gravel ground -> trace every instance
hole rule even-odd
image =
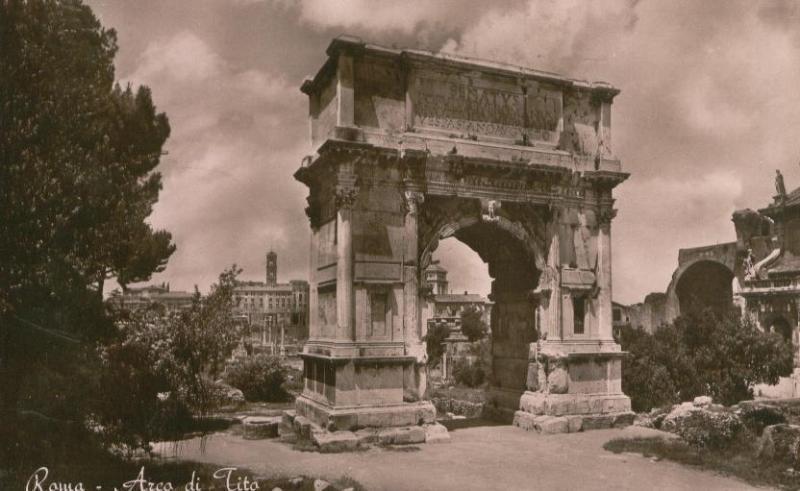
[[[230,432],[210,435],[203,442],[198,438],[174,444],[162,444],[156,449],[164,456],[249,469],[261,476],[312,476],[332,480],[348,475],[369,490],[533,490],[619,489],[720,490],[754,489],[749,485],[739,480],[665,461],[657,461],[635,454],[614,454],[603,449],[603,444],[612,438],[623,437],[653,436],[662,432],[635,427],[557,435],[540,435],[509,426],[483,426],[459,429],[451,432],[452,443],[388,448],[375,448],[350,454],[323,454],[299,451],[273,440],[244,440]]]

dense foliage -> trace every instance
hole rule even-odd
[[[432,366],[437,366],[441,361],[445,349],[444,345],[445,339],[450,335],[450,330],[446,325],[437,324],[436,325],[430,326],[427,333],[424,338],[426,345],[428,360],[428,364]]]
[[[115,339],[101,348],[102,370],[102,385],[106,394],[97,410],[96,417],[103,428],[107,440],[123,443],[132,448],[146,447],[153,438],[163,438],[182,433],[191,423],[192,417],[209,413],[218,401],[214,380],[221,374],[225,359],[240,338],[239,328],[232,314],[234,303],[233,291],[239,270],[234,266],[223,272],[209,294],[203,298],[196,292],[192,306],[186,311],[165,315],[156,307],[150,310],[133,312],[119,312],[119,331]]]
[[[263,354],[247,357],[232,364],[225,373],[225,381],[232,386],[241,390],[248,401],[279,402],[286,401],[290,396],[284,385],[287,380],[287,368],[282,365],[278,357]]]
[[[166,115],[157,112],[146,87],[135,89],[115,86],[113,60],[117,50],[115,32],[102,27],[90,9],[79,0],[7,0],[0,3],[0,392],[0,463],[11,465],[23,464],[28,451],[38,459],[56,454],[57,445],[73,445],[90,437],[77,435],[88,427],[100,427],[87,416],[98,412],[113,387],[122,392],[128,385],[150,385],[150,381],[132,376],[106,383],[97,346],[113,341],[118,335],[113,315],[106,309],[102,297],[105,280],[115,278],[122,284],[145,280],[162,269],[175,249],[169,232],[154,229],[146,222],[161,188],[161,175],[156,171],[170,128]],[[51,428],[44,439],[30,438],[31,428]],[[121,363],[141,364],[140,354],[131,352]]]
[[[457,384],[469,387],[480,387],[486,380],[486,373],[483,364],[480,360],[473,362],[466,358],[457,358],[454,364],[453,371],[453,376]]]
[[[462,310],[460,318],[461,320],[461,332],[472,342],[478,341],[484,338],[487,334],[488,328],[481,312],[475,306],[470,306]]]
[[[779,334],[761,332],[751,320],[741,317],[735,308],[721,315],[709,310],[680,317],[671,324],[660,327],[652,334],[637,329],[623,328],[618,334],[618,340],[629,356],[623,363],[623,391],[631,397],[634,411],[645,411],[655,407],[690,400],[699,395],[708,395],[718,402],[728,405],[753,397],[753,384],[763,383],[776,384],[780,376],[790,375],[793,364],[793,352],[791,343],[784,340]]]
[[[174,249],[169,232],[153,230],[147,221],[162,184],[156,169],[170,129],[166,116],[155,111],[148,88],[124,89],[114,85],[113,59],[117,49],[115,31],[103,29],[89,8],[77,0],[11,0],[0,3],[0,214],[0,355],[3,419],[15,412],[21,383],[52,342],[94,340],[111,331],[111,323],[102,306],[102,291],[105,280],[113,276],[123,283],[148,279],[152,273],[163,268]]]

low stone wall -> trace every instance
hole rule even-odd
[[[430,398],[435,407],[437,412],[437,418],[441,418],[449,413],[471,419],[476,418],[480,418],[484,415],[485,402],[472,402],[458,399],[448,398]]]

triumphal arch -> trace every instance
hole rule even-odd
[[[621,391],[621,350],[612,337],[611,282],[611,224],[615,214],[612,189],[627,178],[612,150],[610,105],[619,91],[608,84],[584,82],[541,71],[414,50],[388,49],[343,36],[333,41],[327,51],[328,59],[313,79],[305,80],[301,90],[308,95],[311,138],[315,154],[305,159],[294,176],[310,188],[307,211],[312,230],[311,249],[310,337],[303,351],[305,388],[296,404],[297,414],[328,430],[351,430],[364,427],[411,426],[434,422],[435,410],[426,399],[426,365],[424,303],[431,290],[420,278],[440,240],[453,236],[468,245],[488,264],[493,304],[491,330],[493,362],[489,398],[494,414],[527,429],[570,431],[624,424],[631,420],[630,401]]]

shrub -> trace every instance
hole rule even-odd
[[[750,319],[743,319],[736,308],[722,314],[708,310],[677,318],[672,324],[659,327],[653,334],[628,327],[619,330],[618,341],[629,355],[623,362],[623,391],[631,397],[633,410],[646,411],[654,407],[690,400],[699,395],[710,395],[716,401],[729,405],[753,397],[752,386],[758,383],[777,383],[778,379],[791,373],[793,363],[792,346],[778,334],[761,332]]]
[[[453,375],[457,383],[470,387],[477,387],[483,384],[486,378],[486,374],[481,363],[470,363],[466,358],[460,358],[456,360],[453,369]]]
[[[721,449],[729,447],[736,439],[743,427],[741,420],[734,413],[704,411],[691,412],[676,421],[676,433],[688,443],[696,447],[703,448]]]
[[[444,352],[444,348],[443,344],[445,340],[449,335],[450,331],[446,325],[436,324],[429,327],[428,331],[424,338],[426,345],[426,349],[428,357],[428,364],[432,366],[437,366]]]
[[[289,396],[283,385],[286,380],[287,369],[281,365],[279,358],[267,355],[257,355],[252,357],[248,357],[231,365],[225,375],[225,381],[232,386],[241,390],[248,401],[281,402],[288,400]]]
[[[743,409],[740,416],[744,425],[756,435],[761,435],[765,427],[773,425],[786,423],[787,421],[783,413],[777,408],[770,406],[758,406],[754,407],[748,407]]]
[[[471,306],[464,309],[461,313],[461,332],[472,342],[478,341],[482,339],[486,336],[488,329],[481,312],[475,306]]]

